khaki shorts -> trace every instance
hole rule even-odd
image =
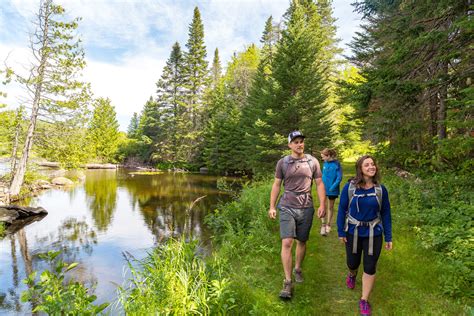
[[[281,239],[288,238],[294,238],[300,241],[304,242],[308,240],[312,224],[314,213],[315,211],[313,207],[307,208],[295,208],[278,205],[279,212],[280,226],[280,235]]]

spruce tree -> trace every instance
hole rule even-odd
[[[88,129],[88,137],[92,151],[96,159],[103,162],[113,162],[118,147],[119,133],[119,125],[116,118],[116,113],[114,108],[111,104],[110,99],[99,98],[95,102],[92,117]]]
[[[280,151],[275,151],[274,148],[283,140],[279,138],[268,137],[274,133],[267,121],[274,113],[270,110],[275,102],[276,90],[276,83],[273,76],[273,62],[276,50],[276,44],[279,37],[279,30],[274,23],[271,16],[266,20],[264,31],[261,38],[262,47],[260,51],[258,67],[254,79],[253,84],[248,96],[247,101],[242,110],[242,115],[239,132],[241,136],[245,162],[242,162],[244,171],[251,173],[259,173],[265,170],[269,170],[274,163],[274,158],[280,155]]]
[[[313,153],[330,143],[332,133],[331,122],[329,118],[330,109],[329,96],[330,79],[334,71],[332,67],[334,57],[336,40],[328,2],[324,2],[319,10],[315,2],[308,0],[293,0],[284,16],[282,28],[277,33],[273,29],[275,25],[268,19],[262,39],[263,44],[261,60],[252,91],[248,100],[248,105],[244,110],[243,118],[246,134],[246,143],[249,153],[251,168],[254,173],[263,173],[274,168],[275,162],[287,151],[286,138],[290,131],[300,129],[307,137],[307,151]],[[272,40],[276,33],[278,39],[275,51],[273,49]]]
[[[164,162],[172,162],[184,159],[181,157],[188,157],[190,149],[185,137],[190,132],[192,125],[188,115],[188,109],[186,103],[186,96],[184,58],[179,43],[176,42],[173,46],[170,56],[163,70],[162,75],[157,84],[157,109],[161,118],[161,129],[160,134],[155,143],[156,151],[155,159]]]
[[[218,48],[216,48],[214,53],[213,64],[212,62],[211,73],[211,77],[212,85],[214,88],[217,84],[217,83],[222,75],[222,69],[220,60],[219,55]]]
[[[472,50],[466,49],[472,41],[472,22],[469,13],[470,7],[468,1],[441,0],[435,3],[431,1],[419,1],[414,3],[360,1],[356,5],[356,10],[364,16],[365,25],[352,44],[354,55],[353,62],[358,65],[365,80],[358,88],[360,99],[366,99],[359,109],[367,124],[366,136],[375,143],[387,142],[386,157],[388,163],[399,164],[410,166],[430,164],[435,167],[447,166],[456,168],[465,165],[462,158],[473,154],[472,137],[468,136],[465,127],[472,124],[472,109],[466,101],[469,97],[470,79],[472,75]]]
[[[258,50],[255,45],[250,45],[245,51],[235,55],[229,63],[225,74],[208,96],[209,112],[208,110],[209,117],[207,126],[204,133],[205,142],[203,143],[204,160],[209,169],[221,173],[234,173],[245,170],[248,153],[243,146],[242,134],[240,132],[240,121],[243,108],[247,100],[257,68],[259,59]]]
[[[293,0],[285,16],[285,25],[275,58],[273,70],[273,75],[278,85],[275,114],[271,124],[274,128],[274,131],[282,136],[286,136],[289,131],[299,129],[307,136],[306,149],[310,152],[314,152],[328,145],[331,138],[331,128],[329,119],[328,96],[327,88],[328,84],[327,66],[326,62],[328,58],[327,43],[321,39],[330,36],[326,33],[328,28],[323,27],[322,19],[314,2],[307,0]],[[285,145],[279,145],[283,149]]]
[[[186,45],[187,51],[185,55],[185,84],[187,96],[186,99],[186,116],[192,123],[191,129],[184,135],[186,148],[187,147],[191,150],[185,153],[183,158],[189,162],[195,158],[197,149],[202,141],[201,136],[201,131],[204,123],[203,118],[204,108],[203,99],[205,91],[209,84],[209,74],[206,49],[204,42],[204,30],[199,9],[196,7],[194,10],[193,20],[189,28],[189,36]]]
[[[140,140],[142,143],[142,157],[148,162],[155,160],[154,153],[156,153],[156,145],[159,141],[159,137],[161,136],[162,128],[162,123],[161,112],[159,108],[158,103],[150,96],[149,100],[145,104],[143,108],[142,112],[140,116],[139,129],[141,138]]]
[[[139,139],[139,125],[140,119],[137,113],[135,112],[134,112],[127,129],[127,137],[133,139]]]

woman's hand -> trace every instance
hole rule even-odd
[[[392,242],[386,242],[385,247],[386,250],[392,250],[393,246]]]
[[[342,243],[346,243],[347,242],[347,238],[345,237],[339,237],[339,239],[341,242]]]

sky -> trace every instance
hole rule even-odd
[[[134,112],[139,113],[150,96],[155,96],[156,84],[161,75],[162,69],[170,55],[172,45],[177,41],[184,50],[188,36],[188,32],[195,6],[199,8],[204,28],[207,59],[211,62],[215,48],[219,48],[219,54],[224,68],[234,52],[239,52],[252,43],[259,44],[266,20],[271,15],[274,21],[281,21],[282,17],[289,5],[289,0],[55,0],[64,7],[69,17],[81,17],[78,30],[84,47],[87,65],[83,73],[83,80],[91,83],[94,97],[109,98],[116,111],[121,130],[125,132]],[[33,21],[38,8],[39,0],[0,0],[0,64],[6,63],[20,73],[25,70],[31,59],[29,48],[29,35],[34,29]],[[341,40],[339,45],[347,56],[351,54],[347,45],[359,27],[360,17],[354,12],[349,0],[333,0],[334,16],[337,20],[337,37]],[[8,105],[8,109],[16,108],[20,104],[22,89],[14,84],[10,84],[0,90],[7,92],[7,98],[0,101]]]

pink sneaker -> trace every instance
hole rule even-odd
[[[371,315],[371,307],[368,301],[360,299],[359,304],[360,315],[362,316]]]
[[[355,287],[356,279],[356,275],[353,275],[349,272],[346,278],[346,282],[347,288],[352,289],[356,288]]]

